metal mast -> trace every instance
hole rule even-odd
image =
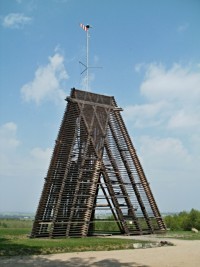
[[[89,88],[89,30],[90,26],[88,25],[86,25],[87,30],[88,28],[87,32],[87,36],[86,39],[87,37],[86,46],[86,89],[88,92]]]
[[[85,68],[82,72],[81,74],[85,72],[86,70],[86,91],[90,90],[89,89],[89,36],[90,38],[89,33],[89,28],[91,28],[91,26],[87,24],[86,26],[81,23],[80,26],[85,32],[86,30],[86,65],[81,62],[80,62]]]

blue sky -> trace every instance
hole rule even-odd
[[[169,0],[165,1],[151,0],[44,0],[0,0],[0,7],[0,140],[0,211],[35,211],[38,203],[54,145],[66,104],[64,100],[72,87],[85,90],[85,81],[79,61],[86,62],[86,33],[80,28],[79,23],[91,24],[89,46],[89,66],[103,68],[90,69],[90,90],[96,93],[114,95],[117,102],[124,110],[122,114],[158,204],[161,211],[179,211],[193,208],[200,209],[200,103],[200,0]]]

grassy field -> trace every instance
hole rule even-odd
[[[0,219],[0,229],[3,228],[1,229],[10,228],[29,228],[31,229],[33,222],[32,220],[28,219]]]
[[[112,250],[133,248],[134,240],[120,239],[99,238],[95,237],[80,238],[54,239],[31,239],[27,237],[28,232],[29,234],[29,229],[9,229],[0,229],[0,256],[28,255],[49,254],[56,253],[88,251]]]
[[[168,231],[166,234],[162,235],[158,235],[158,237],[171,238],[179,239],[188,240],[200,240],[200,232],[196,233],[194,233],[191,231]]]
[[[133,248],[133,243],[138,241],[136,241],[125,239],[116,239],[102,238],[92,237],[82,238],[78,238],[46,239],[31,239],[27,236],[30,234],[31,228],[19,228],[20,223],[15,224],[15,228],[8,227],[6,228],[0,227],[0,256],[30,255],[48,254],[57,253],[75,252],[86,251],[116,250],[121,249],[129,249]],[[11,226],[14,221],[8,223],[8,220],[6,224]],[[146,243],[145,241],[141,243]]]
[[[143,243],[149,243],[145,241],[139,241],[131,239],[122,239],[101,238],[97,237],[77,238],[46,239],[30,239],[29,235],[31,231],[32,222],[31,220],[13,219],[0,219],[0,256],[28,255],[50,254],[55,253],[77,252],[84,251],[116,250],[121,249],[129,249],[133,248],[133,244],[138,242]],[[193,233],[190,231],[170,231],[163,235],[157,237],[170,238],[179,238],[187,240],[200,240],[200,233]],[[136,235],[134,238],[137,239]]]

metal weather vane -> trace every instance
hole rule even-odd
[[[80,73],[83,74],[86,70],[86,89],[88,92],[89,88],[89,29],[92,28],[91,26],[87,24],[86,27],[84,24],[80,23],[80,27],[86,32],[86,65],[83,63],[79,61],[79,63],[83,65],[86,68]]]

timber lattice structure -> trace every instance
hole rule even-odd
[[[73,87],[70,97],[67,98],[68,103],[63,118],[56,142],[54,150],[36,214],[32,230],[31,237],[52,237],[50,238],[78,236],[82,237],[99,233],[108,233],[105,227],[101,230],[98,226],[111,222],[107,218],[102,216],[108,209],[112,215],[111,217],[115,225],[118,233],[129,235],[138,234],[149,234],[166,230],[166,228],[135,150],[120,113],[121,109],[117,107],[114,97],[105,96],[75,89]]]

